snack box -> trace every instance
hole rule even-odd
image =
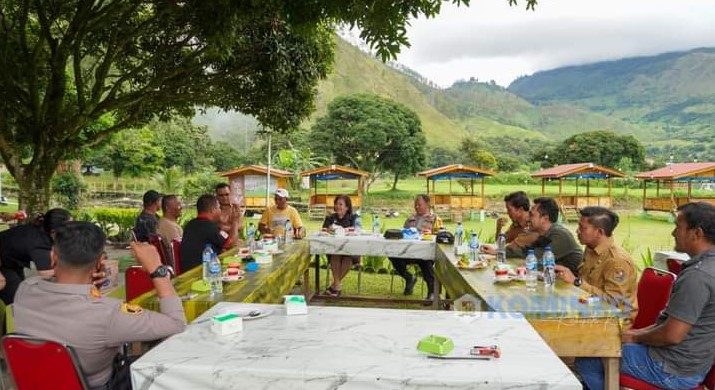
[[[234,313],[227,313],[229,314],[218,315],[211,317],[211,330],[215,333],[219,335],[226,335],[236,333],[242,331],[242,318]]]
[[[284,306],[286,311],[286,315],[296,315],[307,314],[307,304],[303,295],[284,295]]]

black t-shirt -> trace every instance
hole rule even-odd
[[[206,244],[211,244],[213,252],[218,254],[223,248],[228,238],[226,234],[221,232],[218,223],[204,218],[195,218],[188,222],[184,228],[181,246],[181,264],[183,273],[197,266],[202,264],[202,253]]]
[[[343,227],[343,228],[354,227],[359,216],[356,214],[346,214],[341,220],[338,216],[337,213],[333,213],[325,218],[322,228],[329,228],[334,224]]]
[[[52,245],[51,237],[45,232],[41,226],[27,224],[14,227],[0,233],[0,260],[2,263],[2,268],[15,269],[30,268],[30,262],[34,262],[38,270],[51,270],[50,252]]]
[[[158,224],[158,218],[156,214],[152,214],[142,211],[137,218],[135,222],[134,232],[138,241],[143,242],[148,242],[150,235],[155,234],[157,230]]]

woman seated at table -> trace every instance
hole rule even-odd
[[[334,213],[326,217],[322,228],[331,231],[340,228],[344,229],[351,228],[359,229],[361,226],[359,215],[353,213],[352,203],[350,197],[346,195],[338,195],[334,201]],[[339,296],[341,292],[341,281],[349,271],[352,265],[359,263],[359,256],[328,255],[329,262],[333,277],[333,282],[331,286],[327,288],[326,294],[333,296]]]

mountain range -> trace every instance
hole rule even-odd
[[[357,93],[372,93],[395,100],[413,109],[419,115],[429,145],[456,149],[463,137],[508,135],[518,138],[558,141],[578,133],[594,130],[610,130],[620,134],[633,135],[645,145],[649,156],[659,158],[674,154],[674,161],[715,160],[715,54],[715,48],[708,48],[553,69],[518,78],[508,88],[475,79],[458,81],[448,88],[439,88],[414,71],[398,64],[385,64],[337,37],[333,73],[319,84],[315,112],[303,125],[309,127],[315,119],[325,114],[328,104],[336,97]],[[219,139],[246,139],[245,131],[251,131],[248,119],[234,115],[236,123],[225,114],[209,113],[196,118],[195,122],[207,125],[213,137]]]

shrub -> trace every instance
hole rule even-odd
[[[82,180],[70,172],[53,176],[51,184],[52,192],[56,194],[61,205],[66,208],[72,210],[76,210],[79,206],[81,202],[81,191],[85,190],[87,186]]]
[[[94,208],[92,211],[94,217],[94,221],[102,228],[108,237],[115,237],[117,242],[128,242],[130,236],[129,231],[133,228],[135,220],[138,215],[138,211],[134,209],[116,208]]]

